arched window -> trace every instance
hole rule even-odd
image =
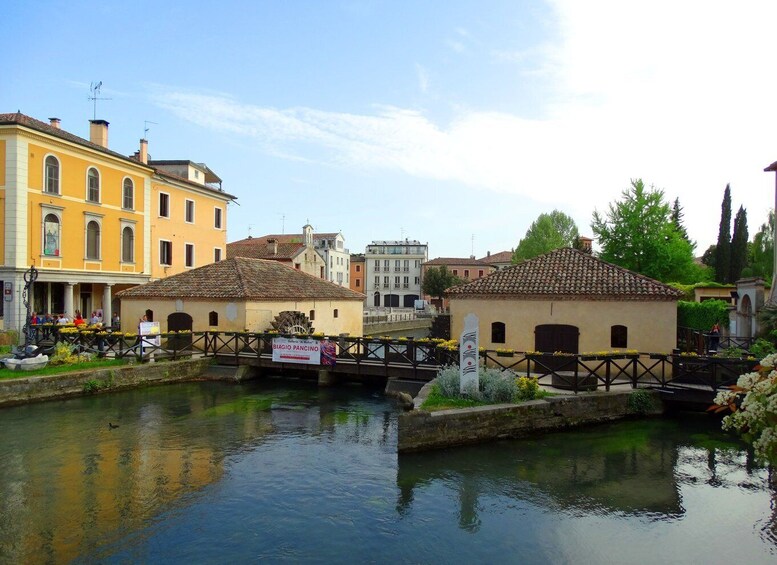
[[[59,162],[56,157],[49,155],[45,160],[45,192],[53,194],[59,194],[60,176],[60,169]]]
[[[100,175],[96,168],[89,168],[87,176],[87,200],[91,202],[100,202]]]
[[[134,185],[131,179],[125,178],[123,182],[123,193],[122,208],[130,210],[134,209]]]
[[[622,325],[612,325],[611,328],[611,347],[616,348],[627,348],[627,338],[628,334],[627,327]]]
[[[44,255],[53,256],[60,256],[60,222],[58,217],[54,214],[47,214],[44,219],[44,247],[43,251]]]
[[[86,258],[96,260],[100,259],[100,227],[97,221],[92,220],[87,223],[86,234]]]
[[[134,232],[132,228],[127,226],[122,229],[122,262],[130,263],[134,262]]]
[[[505,328],[505,324],[502,322],[493,322],[491,325],[491,343],[505,343],[505,334],[506,336]]]
[[[315,319],[315,310],[310,310],[309,317],[310,321],[314,321]]]
[[[216,311],[213,311],[209,312],[209,326],[212,327],[217,327],[218,325],[218,314]]]

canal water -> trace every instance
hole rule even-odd
[[[626,422],[522,440],[402,456],[396,456],[397,406],[380,392],[358,387],[318,389],[314,383],[272,380],[238,385],[214,382],[179,384],[0,410],[0,563],[237,563],[258,561],[333,563],[777,563],[777,491],[768,471],[754,466],[741,444],[723,434],[708,416]]]

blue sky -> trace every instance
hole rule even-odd
[[[772,71],[777,50],[777,2],[603,1],[330,1],[116,2],[56,1],[18,2],[2,1],[5,44],[14,50],[6,55],[0,80],[0,112],[20,111],[41,120],[59,116],[63,128],[86,138],[93,109],[88,99],[90,82],[103,82],[97,117],[110,121],[110,148],[128,155],[135,151],[147,120],[150,156],[156,159],[188,159],[209,164],[239,201],[229,209],[228,241],[269,233],[298,232],[308,220],[318,232],[342,231],[351,252],[360,252],[371,240],[410,238],[428,242],[430,257],[480,255],[514,248],[538,214],[558,209],[574,217],[582,234],[589,235],[592,212],[605,210],[637,176],[665,191],[668,201],[678,196],[699,254],[716,240],[724,185],[731,183],[733,205],[747,207],[751,237],[774,203],[775,179],[762,169],[777,159],[777,74]]]

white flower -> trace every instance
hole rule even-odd
[[[763,378],[758,372],[750,372],[740,376],[737,382],[738,386],[746,390],[751,390],[752,386]]]
[[[763,358],[760,363],[762,367],[767,368],[773,368],[777,367],[777,353],[772,353]]]

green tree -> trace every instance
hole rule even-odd
[[[460,284],[464,281],[450,272],[444,264],[438,267],[432,267],[427,270],[424,276],[422,284],[422,290],[424,294],[437,298],[442,300],[445,290],[456,285]]]
[[[741,205],[735,217],[732,239],[731,240],[729,281],[733,283],[739,279],[743,270],[747,264],[748,260],[748,241],[749,237],[747,223],[747,212]]]
[[[540,214],[536,220],[531,224],[524,237],[519,243],[513,255],[513,263],[529,259],[562,247],[574,247],[579,239],[579,231],[573,219],[564,213],[554,209],[550,214]]]
[[[674,201],[671,216],[675,228],[680,235],[694,247],[696,246],[690,239],[687,233],[687,231],[683,223],[683,218],[684,214],[678,197]]]
[[[714,273],[715,269],[716,246],[715,244],[709,246],[702,256],[700,261],[705,265],[711,268]]]
[[[715,269],[715,281],[722,283],[726,283],[730,282],[731,241],[731,204],[730,185],[726,185],[723,200],[721,206],[721,218],[719,226],[719,233],[716,246]]]
[[[623,191],[621,200],[610,204],[605,216],[600,215],[598,211],[594,212],[591,227],[601,246],[600,257],[604,260],[659,280],[685,283],[696,282],[704,277],[702,271],[694,262],[692,245],[679,234],[672,220],[669,205],[665,202],[663,191],[651,188],[647,191],[642,180],[638,179],[631,182],[631,188]]]
[[[758,232],[756,233],[750,246],[749,269],[747,276],[758,276],[770,281],[773,275],[774,261],[774,215],[773,211],[769,213],[766,223],[762,224]]]

